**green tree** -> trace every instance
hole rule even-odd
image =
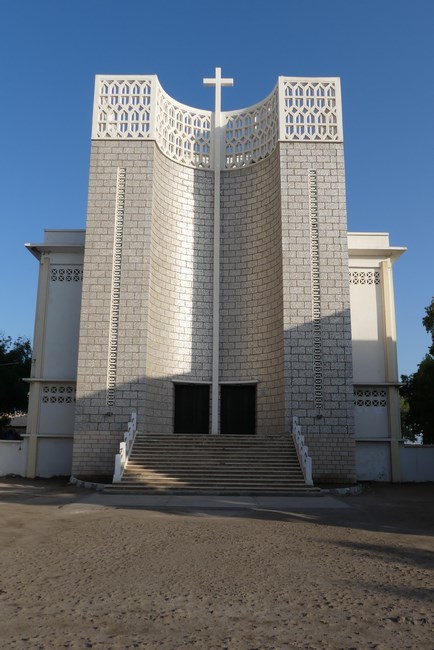
[[[31,362],[31,345],[29,339],[19,337],[14,341],[11,337],[0,334],[0,428],[9,423],[9,415],[21,411],[27,411],[28,393],[28,385],[22,379],[30,376]]]
[[[429,349],[429,354],[434,358],[434,297],[433,297],[429,306],[425,308],[426,315],[422,320],[423,325],[429,334],[431,335],[432,343]]]
[[[423,434],[423,444],[434,444],[434,296],[430,304],[425,310],[426,314],[422,321],[425,328],[432,338],[432,342],[428,353],[419,365],[417,371],[410,376],[401,375],[402,386],[400,391],[401,395],[401,413],[404,438],[415,439],[416,435]]]

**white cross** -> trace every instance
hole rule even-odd
[[[232,78],[221,78],[221,68],[217,67],[215,70],[215,78],[204,78],[203,81],[204,85],[209,86],[215,86],[215,111],[216,115],[220,116],[221,108],[221,86],[233,86],[234,82]]]
[[[221,155],[224,151],[224,131],[221,125],[221,86],[233,86],[233,79],[225,79],[221,77],[221,68],[215,68],[215,78],[204,78],[203,83],[208,86],[215,86],[215,101],[214,124],[212,131],[212,138],[214,178],[214,224],[213,247],[213,339],[212,366],[211,407],[211,433],[214,435],[218,434],[219,410],[219,339],[220,305],[219,297],[220,289],[220,172],[222,164]]]

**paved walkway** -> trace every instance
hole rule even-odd
[[[332,496],[305,497],[265,496],[253,496],[249,497],[235,496],[211,496],[189,495],[116,495],[93,493],[80,500],[82,505],[107,507],[154,508],[174,509],[179,508],[190,510],[198,508],[203,509],[217,509],[221,510],[236,509],[246,510],[262,508],[285,510],[296,510],[349,508],[350,506],[341,500]]]
[[[262,496],[250,497],[234,496],[164,495],[158,496],[105,494],[68,484],[66,479],[33,480],[0,477],[0,503],[14,503],[32,506],[52,506],[63,509],[71,514],[108,509],[130,509],[167,512],[178,514],[190,513],[204,515],[208,513],[213,516],[226,515],[233,517],[278,518],[291,516],[313,518],[324,523],[372,529],[434,535],[434,483],[393,485],[387,484],[364,484],[362,493],[356,496],[338,496],[327,494],[320,496]]]
[[[8,501],[31,502],[36,504],[59,505],[65,506],[74,504],[82,507],[98,507],[162,509],[180,509],[193,510],[197,508],[215,510],[238,510],[277,509],[285,511],[292,510],[313,510],[343,509],[351,507],[344,500],[330,495],[306,496],[244,496],[162,495],[118,494],[106,494],[92,490],[68,484],[66,480],[51,479],[47,480],[42,479],[34,480],[7,477],[0,479],[0,501]]]

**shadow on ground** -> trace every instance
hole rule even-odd
[[[220,497],[181,497],[176,506],[168,504],[168,498],[155,498],[124,495],[118,496],[106,495],[68,484],[67,479],[40,479],[32,480],[8,477],[0,479],[0,505],[10,503],[32,506],[51,506],[69,509],[73,508],[75,512],[86,512],[104,509],[120,510],[131,509],[169,514],[175,517],[191,516],[204,517],[230,517],[299,522],[385,532],[434,536],[434,484],[405,484],[401,485],[379,484],[364,484],[362,493],[357,496],[291,497],[264,498]],[[378,552],[385,550],[381,547]]]

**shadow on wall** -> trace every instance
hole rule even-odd
[[[338,339],[349,313],[343,312],[321,319],[322,343],[321,391],[322,409],[318,412],[317,401],[318,378],[315,374],[313,362],[312,324],[308,323],[285,332],[284,384],[286,403],[286,424],[278,428],[268,428],[266,420],[258,417],[259,412],[276,412],[276,421],[281,408],[282,382],[264,384],[257,370],[233,375],[233,381],[257,380],[256,403],[256,430],[258,437],[290,431],[291,416],[298,415],[316,467],[316,480],[355,480],[353,427],[354,401],[350,350],[352,341]],[[114,406],[107,406],[106,390],[93,391],[81,396],[79,387],[76,409],[73,473],[81,475],[112,474],[115,456],[131,413],[136,410],[138,417],[138,430],[142,432],[168,434],[174,432],[175,414],[175,384],[210,384],[211,372],[205,373],[200,361],[194,360],[192,347],[191,371],[155,377],[146,375],[134,376],[128,381],[117,386]],[[273,376],[274,366],[270,363],[266,370],[267,377]],[[149,417],[152,406],[150,395],[155,401],[155,413]],[[154,425],[160,413],[165,414],[158,427]],[[252,336],[249,345],[256,346],[258,341]],[[105,380],[101,374],[101,384]],[[137,363],[144,366],[145,361]]]

